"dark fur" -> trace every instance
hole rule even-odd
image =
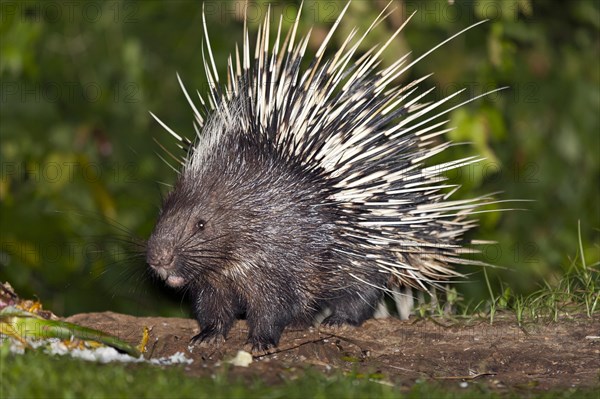
[[[384,286],[388,276],[377,271],[376,267],[359,267],[350,263],[353,259],[358,265],[362,260],[360,254],[343,253],[335,250],[341,241],[349,242],[351,238],[341,236],[340,223],[350,223],[349,216],[328,199],[331,185],[318,172],[308,173],[295,161],[284,156],[267,139],[230,134],[204,163],[206,167],[200,176],[184,168],[174,188],[165,200],[156,227],[147,244],[147,262],[154,267],[164,267],[172,275],[183,278],[186,287],[192,295],[194,312],[202,330],[193,340],[204,341],[228,333],[235,319],[245,317],[249,326],[249,340],[254,350],[263,350],[277,345],[282,332],[287,325],[310,325],[318,313],[330,308],[331,314],[323,323],[335,325],[345,323],[358,325],[372,316],[382,293],[350,276],[349,272],[375,285]],[[199,220],[205,227],[198,229]]]

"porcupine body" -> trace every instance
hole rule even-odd
[[[444,182],[443,171],[479,160],[470,158],[426,168],[423,162],[451,145],[437,139],[447,131],[441,116],[453,109],[439,109],[452,96],[430,104],[419,104],[418,82],[396,87],[393,80],[421,58],[409,63],[406,55],[389,67],[373,72],[386,45],[376,47],[353,62],[361,41],[384,16],[385,10],[363,35],[354,30],[339,50],[329,59],[323,59],[330,32],[307,70],[300,67],[309,38],[296,38],[298,19],[283,42],[280,21],[276,41],[269,46],[269,12],[258,34],[254,60],[251,56],[246,27],[241,57],[237,50],[234,63],[230,57],[227,87],[220,84],[205,23],[204,29],[209,57],[204,66],[211,88],[199,111],[181,83],[195,114],[196,139],[193,143],[179,136],[156,118],[187,150],[177,181],[163,203],[156,226],[147,244],[147,260],[152,269],[172,287],[185,287],[192,297],[194,311],[202,331],[193,339],[201,341],[227,335],[235,319],[245,317],[249,327],[249,342],[256,351],[277,345],[283,329],[288,325],[308,326],[325,310],[330,315],[322,322],[327,325],[360,324],[372,316],[385,291],[407,284],[420,289],[460,274],[450,266],[470,262],[462,257],[461,237],[476,224],[467,216],[490,199],[450,200],[448,192],[455,187]],[[332,30],[339,24],[347,5]]]

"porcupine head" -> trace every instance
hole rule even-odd
[[[327,312],[324,325],[359,324],[371,317],[387,286],[407,284],[420,288],[428,281],[439,281],[456,274],[447,264],[461,263],[456,245],[462,234],[472,226],[464,217],[487,199],[445,202],[448,196],[440,193],[439,173],[475,159],[460,160],[434,169],[423,167],[423,160],[446,149],[448,142],[431,148],[430,139],[443,134],[442,123],[417,123],[425,117],[432,121],[445,113],[435,111],[446,99],[419,108],[411,95],[418,82],[403,87],[391,85],[394,77],[406,67],[398,62],[381,73],[372,73],[380,54],[372,53],[353,64],[349,62],[359,46],[344,44],[329,62],[321,59],[330,34],[306,71],[299,66],[309,39],[295,37],[298,19],[282,46],[280,39],[281,25],[275,43],[270,47],[268,31],[269,14],[258,34],[256,57],[251,61],[247,34],[236,64],[229,63],[228,87],[221,89],[205,24],[204,30],[210,62],[205,62],[205,71],[211,87],[207,101],[201,99],[205,111],[200,113],[181,84],[195,115],[198,134],[194,143],[188,142],[157,120],[188,149],[175,185],[164,200],[156,225],[147,244],[147,263],[170,287],[183,287],[191,296],[192,306],[201,329],[194,341],[203,341],[226,336],[236,319],[246,318],[249,329],[248,341],[256,351],[277,345],[284,327],[291,325],[310,325],[321,312]]]

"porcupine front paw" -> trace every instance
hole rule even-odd
[[[221,338],[226,339],[226,332],[220,331],[222,330],[212,324],[201,329],[200,333],[196,335],[191,338],[190,343],[192,345],[200,344],[204,342],[208,342],[217,341]]]
[[[191,338],[190,344],[215,341],[222,337],[224,340],[231,329],[236,318],[236,314],[239,310],[234,299],[231,295],[226,295],[223,291],[219,291],[206,283],[201,290],[197,290],[194,304],[194,313],[201,329],[200,333]]]

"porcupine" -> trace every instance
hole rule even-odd
[[[281,17],[272,50],[269,43],[270,8],[259,30],[254,58],[251,62],[248,30],[245,22],[242,57],[236,47],[235,62],[229,56],[227,85],[222,85],[216,68],[203,12],[205,47],[204,68],[210,87],[207,101],[198,93],[202,107],[200,113],[177,75],[184,94],[195,114],[195,142],[178,135],[151,112],[152,116],[177,139],[185,152],[177,181],[163,203],[156,225],[147,243],[147,263],[171,287],[185,287],[191,295],[193,310],[201,329],[194,342],[226,337],[236,319],[246,317],[249,329],[248,341],[258,352],[277,345],[285,326],[310,326],[323,311],[330,314],[321,322],[326,325],[359,325],[372,316],[385,291],[407,285],[421,290],[461,274],[451,266],[476,262],[463,257],[462,235],[477,224],[469,217],[477,208],[494,201],[486,196],[467,200],[448,200],[456,186],[446,183],[443,172],[481,160],[473,157],[427,167],[424,161],[450,147],[450,142],[435,142],[448,131],[441,117],[462,104],[438,111],[441,106],[460,92],[426,105],[417,103],[430,90],[418,95],[417,86],[425,77],[406,85],[393,85],[396,78],[435,49],[478,23],[460,32],[411,62],[406,54],[389,67],[375,71],[382,53],[410,18],[383,45],[374,47],[352,62],[365,36],[386,16],[387,7],[361,36],[354,29],[331,58],[324,59],[326,47],[350,3],[346,5],[308,67],[301,67],[310,34],[295,40],[301,11],[283,42]]]

